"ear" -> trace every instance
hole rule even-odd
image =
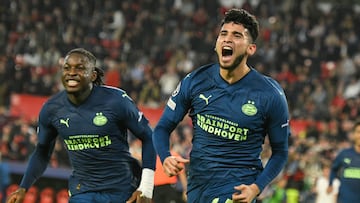
[[[97,76],[97,72],[98,71],[94,70],[93,69],[91,77],[91,81],[94,82],[96,80]]]
[[[252,56],[256,51],[256,47],[257,49],[256,44],[252,43],[248,45],[247,52],[249,56]]]

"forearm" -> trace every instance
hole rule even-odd
[[[172,128],[169,127],[170,125],[166,123],[160,123],[160,121],[154,130],[153,140],[156,151],[158,154],[162,163],[163,163],[166,158],[166,157],[171,156],[170,149],[170,144],[169,139],[171,131],[172,133]]]
[[[338,170],[337,165],[336,167],[332,167],[330,172],[329,179],[329,186],[332,186],[333,184],[334,179],[337,177]]]
[[[51,148],[48,146],[37,145],[29,160],[27,168],[20,184],[20,188],[21,187],[27,190],[27,189],[39,179],[46,169],[50,159],[51,155]]]
[[[155,170],[156,160],[156,154],[153,143],[152,138],[152,132],[150,128],[146,133],[147,133],[146,139],[143,139],[142,142],[142,168],[146,168],[150,169]]]
[[[288,151],[286,150],[273,150],[273,152],[263,171],[258,177],[255,183],[258,187],[260,191],[261,192],[281,171],[284,167],[287,161],[288,155]]]

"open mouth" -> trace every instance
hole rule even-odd
[[[231,56],[233,53],[233,51],[231,47],[228,47],[226,46],[222,48],[222,56],[226,56],[224,57],[228,56]]]
[[[70,79],[71,80],[67,80],[66,82],[67,86],[72,87],[76,86],[80,83],[78,81]]]

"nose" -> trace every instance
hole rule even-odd
[[[77,70],[76,67],[70,67],[66,69],[64,69],[65,74],[72,75],[76,75],[77,74]]]
[[[222,42],[225,44],[231,44],[232,42],[232,37],[228,35],[224,37]]]
[[[222,35],[222,40],[225,42],[231,41],[232,37],[231,33],[227,33]]]

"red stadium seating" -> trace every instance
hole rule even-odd
[[[69,194],[67,189],[62,189],[58,191],[56,195],[56,203],[68,203],[69,199]]]
[[[47,188],[42,189],[40,193],[40,202],[38,203],[55,203],[54,198],[55,200],[55,191],[54,189],[50,187],[45,187]]]

